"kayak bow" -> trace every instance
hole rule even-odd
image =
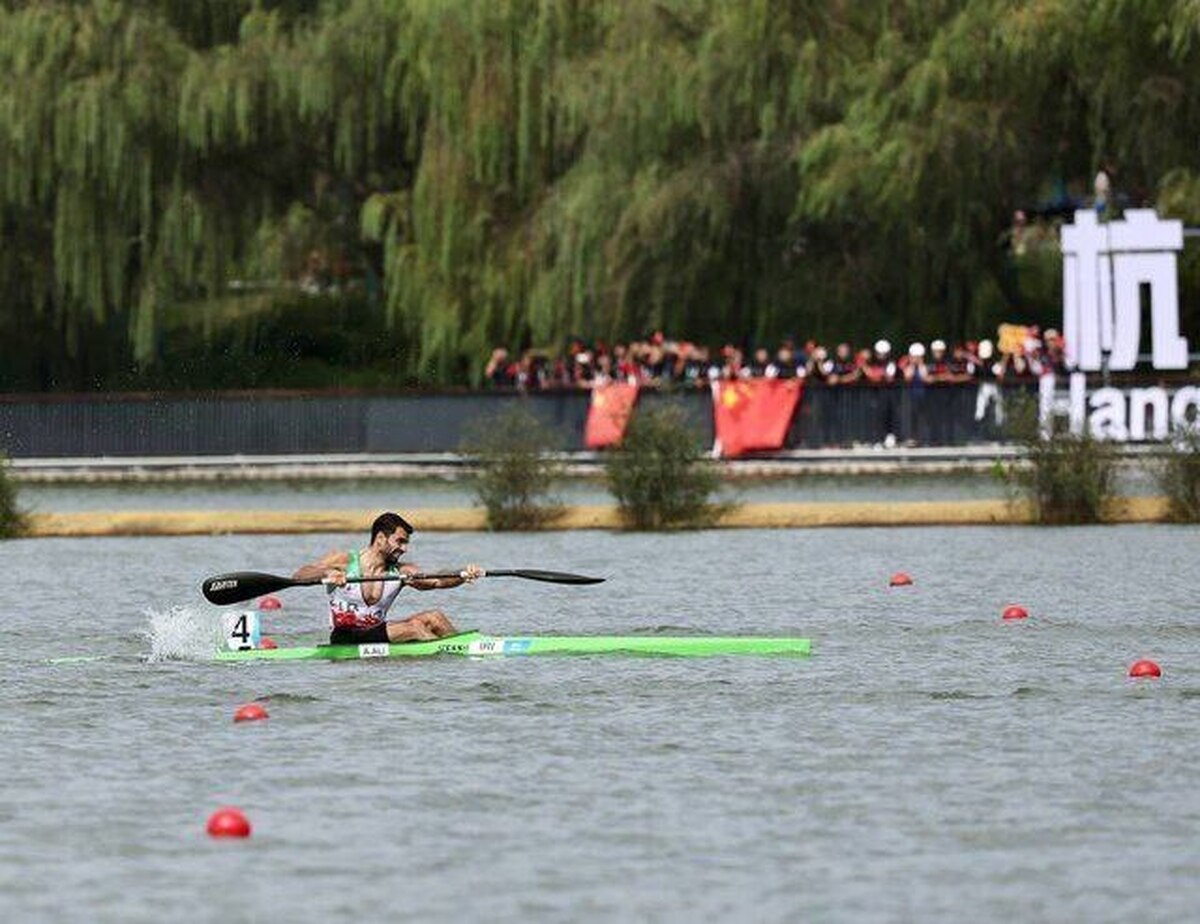
[[[811,642],[807,638],[781,637],[662,636],[489,636],[476,631],[469,631],[433,641],[350,645],[322,645],[301,647],[220,651],[215,656],[220,661],[295,660],[349,660],[453,655],[468,657],[506,657],[510,656],[615,654],[620,655],[702,657],[729,655],[801,656],[810,654]]]

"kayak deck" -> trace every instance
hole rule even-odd
[[[387,644],[337,645],[219,651],[215,656],[218,661],[301,660],[350,660],[451,655],[470,657],[509,657],[513,656],[614,654],[673,657],[704,657],[734,655],[779,656],[801,656],[810,654],[811,642],[807,638],[784,637],[656,636],[489,636],[475,630],[432,641]]]

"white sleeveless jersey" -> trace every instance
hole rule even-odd
[[[399,580],[386,580],[379,599],[373,603],[368,603],[364,600],[361,583],[349,583],[341,587],[333,586],[328,589],[331,629],[343,628],[366,629],[379,625],[386,620],[386,615],[403,586]],[[362,572],[358,551],[350,551],[346,573],[347,577],[362,577]],[[388,573],[399,578],[399,573],[392,568]]]

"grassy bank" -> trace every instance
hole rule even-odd
[[[30,515],[29,537],[56,537],[251,534],[362,532],[378,510],[342,510],[291,512],[272,510],[179,511],[43,513]],[[804,528],[850,526],[1017,525],[1035,523],[1034,510],[1027,504],[996,500],[959,501],[798,503],[745,504],[723,514],[716,523],[717,528]],[[481,509],[431,508],[409,512],[416,526],[423,531],[473,531],[487,529],[485,512]],[[1166,522],[1169,510],[1165,498],[1139,497],[1117,499],[1105,510],[1105,523]],[[608,505],[568,507],[550,529],[561,530],[622,528],[616,507]]]

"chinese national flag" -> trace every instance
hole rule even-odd
[[[614,381],[593,388],[585,432],[585,446],[590,449],[597,449],[620,443],[638,395],[638,385]]]
[[[782,448],[796,407],[801,396],[803,381],[798,379],[758,378],[746,380],[721,381],[713,383],[714,419],[716,438],[714,454],[727,458],[739,456],[750,450],[766,450]]]

